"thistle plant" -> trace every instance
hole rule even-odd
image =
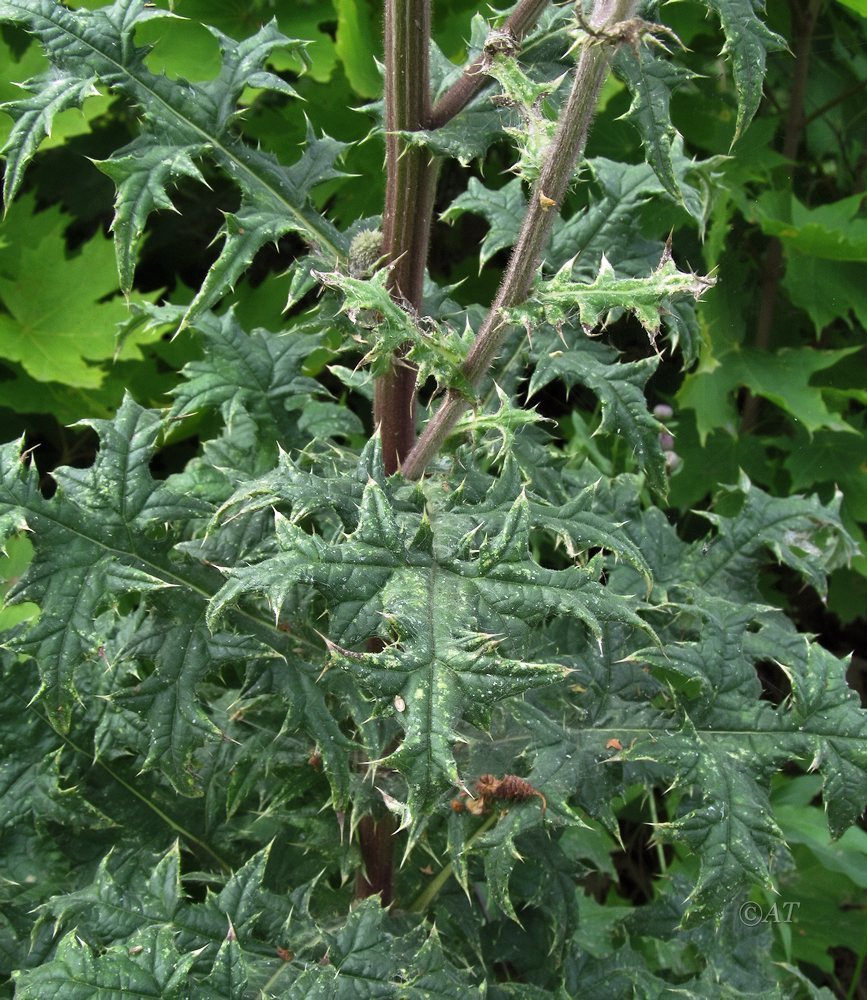
[[[6,893],[0,931],[16,997],[436,997],[657,996],[674,989],[698,997],[823,995],[798,970],[768,960],[769,931],[738,920],[750,891],[776,891],[789,856],[771,805],[772,779],[784,768],[817,771],[832,836],[856,822],[867,800],[867,719],[846,683],[845,665],[766,599],[760,573],[776,560],[822,595],[828,572],[854,553],[835,500],[770,496],[746,478],[721,486],[702,533],[682,537],[664,514],[671,440],[645,389],[664,351],[696,359],[695,303],[715,281],[681,262],[677,245],[636,234],[636,211],[651,198],[665,200],[704,228],[721,161],[690,159],[668,115],[671,90],[689,81],[673,31],[636,0],[530,1],[475,17],[465,66],[451,64],[432,40],[430,0],[384,0],[384,100],[366,109],[386,149],[383,215],[341,228],[321,211],[316,187],[340,176],[344,145],[309,128],[303,154],[290,165],[246,139],[238,102],[249,87],[300,117],[290,75],[273,69],[274,53],[304,54],[269,21],[239,44],[212,27],[223,68],[207,83],[154,74],[135,31],[166,12],[140,0],[73,8],[53,0],[0,0],[0,18],[37,38],[51,66],[11,104],[3,199],[13,201],[54,116],[99,89],[124,101],[139,124],[134,141],[94,164],[117,185],[113,231],[121,285],[137,323],[204,342],[204,357],[187,365],[166,409],[144,409],[130,394],[112,420],[88,420],[100,443],[90,468],[57,468],[48,492],[21,441],[0,449],[0,524],[5,538],[27,531],[36,554],[8,600],[35,604],[39,614],[3,636],[0,726]],[[187,304],[140,302],[133,269],[152,213],[171,207],[176,183],[205,180],[207,170],[228,176],[241,196],[219,234],[219,255]],[[473,213],[489,223],[479,261],[510,251],[494,300],[470,304],[426,268],[433,223]],[[532,400],[553,383],[591,393],[601,406],[600,430],[616,434],[633,458],[617,476],[560,448]],[[766,52],[783,42],[763,25],[753,0],[710,0],[737,97],[738,136],[758,108]],[[244,330],[231,306],[233,287],[262,247],[290,233],[300,237],[283,331]],[[638,803],[651,829],[656,877],[646,906],[605,910],[591,888],[612,866],[630,805]],[[647,161],[624,163],[584,154],[602,89],[612,73],[627,87]],[[435,211],[444,163],[472,164],[508,143],[512,178],[496,189],[475,176],[444,209]],[[216,429],[182,470],[156,480],[149,464],[177,425],[205,414]],[[624,361],[607,336],[615,323],[643,331],[642,355]],[[763,699],[758,667],[772,661],[786,679],[785,697]],[[361,412],[372,429],[366,445],[352,447]],[[312,363],[327,347],[331,369]]]

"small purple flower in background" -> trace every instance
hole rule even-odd
[[[670,474],[680,466],[682,459],[674,450],[675,437],[670,431],[666,430],[659,434],[659,442],[664,454],[666,471]],[[660,421],[670,420],[674,414],[673,408],[669,404],[661,403],[653,407],[653,415]]]

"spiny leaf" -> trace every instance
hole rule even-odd
[[[103,858],[92,877],[92,881],[83,888],[66,894],[48,903],[45,910],[59,920],[70,921],[86,921],[88,934],[93,939],[104,941],[129,936],[145,923],[150,924],[171,923],[183,901],[183,894],[180,880],[180,846],[176,843],[155,862],[151,873],[144,878],[139,867],[129,862],[118,864],[117,858]],[[140,876],[134,884],[127,884],[135,876]]]
[[[518,149],[519,157],[512,169],[523,180],[532,182],[537,179],[541,170],[545,154],[557,129],[557,121],[544,113],[543,104],[545,98],[556,91],[562,82],[563,77],[554,80],[535,82],[526,75],[514,57],[497,53],[485,66],[485,73],[497,80],[503,91],[499,101],[517,109],[520,115],[521,121],[518,127],[505,126],[504,131],[514,139]]]
[[[272,156],[247,146],[231,129],[237,98],[246,83],[287,93],[292,91],[283,80],[259,68],[276,46],[304,44],[285,39],[271,22],[240,45],[214,29],[224,59],[218,78],[200,85],[151,74],[144,64],[145,49],[133,47],[132,38],[136,25],[163,12],[149,9],[143,0],[117,0],[107,8],[70,10],[53,0],[25,3],[20,0],[2,0],[0,19],[19,24],[40,39],[55,67],[56,83],[84,96],[95,80],[128,97],[141,111],[141,136],[99,165],[119,183],[114,229],[123,289],[128,290],[141,233],[151,211],[168,205],[167,183],[174,176],[198,176],[193,157],[204,153],[242,188],[241,209],[227,218],[223,251],[188,309],[187,320],[216,302],[235,281],[263,244],[288,232],[298,232],[326,254],[339,259],[346,253],[345,240],[309,203],[310,188],[335,174],[334,162],[344,145],[326,138],[317,140],[310,129],[303,159],[287,170]],[[40,120],[14,134],[6,151],[17,167],[12,173],[15,184],[34,149],[31,137],[50,127],[51,106],[37,109]],[[168,163],[159,160],[161,150]]]
[[[244,638],[223,633],[212,636],[204,625],[202,604],[176,596],[162,614],[139,626],[123,645],[117,655],[120,660],[132,660],[142,664],[153,664],[153,669],[140,684],[117,692],[115,702],[136,709],[140,707],[148,721],[151,738],[143,769],[160,768],[183,795],[201,794],[200,782],[193,756],[205,740],[220,736],[220,731],[202,710],[197,687],[215,667],[262,655],[265,651],[256,643]]]
[[[560,732],[556,722],[524,705],[520,718],[534,735],[536,747],[528,779],[545,793],[554,808],[565,793],[603,819],[598,807],[637,780],[681,789],[680,812],[656,829],[660,838],[683,842],[699,860],[700,871],[684,910],[684,921],[720,918],[738,894],[757,881],[772,886],[772,856],[782,848],[782,837],[773,820],[768,799],[770,774],[792,758],[821,768],[838,798],[838,822],[847,823],[867,793],[867,756],[864,752],[865,719],[847,692],[843,662],[809,645],[777,611],[703,596],[700,616],[685,610],[677,617],[679,638],[636,651],[626,635],[609,630],[604,651],[575,650],[576,666],[568,681],[578,687],[581,717]],[[773,656],[792,682],[792,699],[777,706],[757,700],[759,686],[754,665]],[[817,671],[816,655],[825,660]]]
[[[187,311],[184,323],[216,303],[227,290],[234,288],[235,283],[249,265],[260,248],[290,232],[298,232],[310,241],[317,252],[331,258],[342,258],[347,252],[346,240],[324,220],[314,229],[309,220],[314,211],[306,207],[311,187],[342,174],[333,166],[347,145],[325,136],[317,138],[308,124],[307,145],[301,159],[290,168],[283,168],[275,158],[237,143],[231,160],[223,155],[217,159],[242,189],[242,204],[235,213],[228,214],[220,233],[225,238],[220,253]],[[282,197],[275,199],[268,188],[281,192]]]
[[[635,234],[636,213],[651,198],[660,195],[682,201],[692,216],[702,223],[708,210],[708,186],[718,160],[696,162],[683,155],[681,142],[678,137],[672,142],[671,158],[676,190],[670,192],[649,165],[619,163],[600,157],[587,160],[585,164],[601,193],[584,209],[565,221],[557,219],[546,261],[551,266],[561,267],[567,260],[575,260],[575,271],[595,273],[604,254],[619,271],[629,274],[640,274],[655,266],[663,254],[663,243],[647,241]],[[469,211],[485,218],[491,228],[482,241],[481,261],[483,265],[496,252],[515,244],[526,206],[520,180],[515,178],[499,189],[486,188],[477,178],[471,178],[466,191],[457,197],[440,217],[449,223]]]
[[[432,376],[442,388],[457,388],[471,398],[474,393],[461,368],[472,339],[472,332],[459,333],[428,317],[417,317],[393,299],[388,290],[388,270],[380,270],[365,280],[337,272],[317,275],[322,282],[341,291],[345,300],[341,310],[347,314],[355,329],[354,338],[367,349],[364,359],[374,375],[380,375],[389,368],[394,353],[404,345],[408,345],[406,356],[418,368],[420,383]]]
[[[793,681],[793,711],[807,737],[813,753],[809,768],[821,771],[823,778],[823,793],[831,836],[836,838],[857,821],[867,797],[867,720],[855,694],[846,681],[845,664],[822,647],[810,643],[804,668]]]
[[[186,177],[206,183],[195,161],[203,156],[207,149],[205,145],[183,147],[158,141],[155,136],[144,135],[125,147],[124,155],[116,154],[111,159],[93,162],[116,184],[117,192],[112,230],[115,234],[115,247],[121,288],[128,293],[132,286],[135,264],[144,234],[144,227],[150,214],[157,210],[173,210],[174,206],[166,190],[168,184]]]
[[[739,754],[709,738],[699,738],[688,725],[679,735],[666,742],[663,755],[672,772],[676,772],[683,787],[696,789],[697,795],[687,797],[679,817],[656,827],[656,835],[664,840],[681,839],[692,852],[700,856],[700,873],[687,903],[689,919],[718,918],[731,899],[734,888],[756,881],[771,890],[773,884],[769,871],[771,853],[783,838],[772,816],[766,789],[755,780],[760,776],[743,767]]]
[[[511,320],[532,327],[540,315],[551,325],[558,326],[575,315],[589,333],[612,311],[620,309],[633,313],[651,337],[655,338],[660,326],[661,314],[680,298],[698,299],[714,283],[713,279],[679,271],[667,252],[654,271],[645,277],[618,278],[606,257],[602,257],[598,274],[592,283],[576,282],[572,276],[574,261],[568,261],[550,280],[537,282],[530,294],[529,305],[516,307],[508,312]]]
[[[428,149],[432,154],[454,158],[464,165],[484,157],[491,145],[501,139],[504,129],[511,130],[519,144],[527,140],[521,129],[522,115],[515,107],[503,107],[492,98],[491,88],[487,87],[459,114],[437,129],[399,132],[406,143]],[[539,17],[534,28],[523,40],[521,48],[527,66],[531,65],[539,83],[529,79],[512,58],[510,66],[501,66],[502,76],[513,76],[515,97],[519,98],[517,91],[522,90],[528,96],[527,88],[540,87],[546,92],[552,89],[551,82],[570,66],[565,54],[569,46],[570,10],[559,5],[546,8]],[[434,99],[442,96],[461,74],[461,70],[433,43],[431,49],[431,83]],[[467,61],[471,62],[484,54],[493,26],[477,13],[471,21],[471,35],[467,48]],[[541,140],[545,131],[544,119],[535,111],[538,127],[537,139]],[[526,82],[518,83],[518,75]]]
[[[174,942],[174,932],[169,926],[158,929],[152,928],[141,935],[142,944],[133,945],[134,956],[128,944],[113,946],[98,956],[72,932],[65,936],[58,946],[55,958],[28,972],[16,973],[16,993],[24,1000],[41,1000],[64,997],[70,1000],[91,1000],[95,997],[117,997],[126,995],[166,1000],[180,1000],[188,995],[188,977],[197,957],[194,953],[179,954]]]
[[[396,697],[404,707],[396,715],[405,734],[402,746],[387,759],[406,775],[410,788],[410,810],[414,829],[446,781],[460,784],[451,746],[461,716],[483,725],[491,703],[555,679],[561,672],[557,665],[529,662],[496,652],[503,635],[514,645],[525,626],[556,613],[578,619],[597,635],[609,618],[644,627],[628,600],[613,600],[594,580],[594,566],[557,571],[543,569],[528,559],[528,504],[519,496],[498,533],[477,538],[478,558],[469,558],[462,540],[457,550],[437,552],[435,521],[433,547],[423,531],[413,538],[401,529],[387,495],[374,481],[366,487],[356,529],[340,543],[329,544],[278,516],[277,532],[281,553],[254,566],[237,568],[212,604],[211,621],[246,592],[265,594],[277,614],[298,583],[314,587],[329,599],[331,661],[353,675],[390,715]],[[356,653],[346,648],[378,634],[389,643],[381,653]]]
[[[364,479],[358,475],[344,478],[332,477],[315,470],[309,470],[283,452],[278,455],[278,463],[274,470],[256,479],[246,481],[215,514],[214,525],[228,523],[237,518],[247,516],[273,507],[280,508],[284,506],[296,512],[298,516],[333,510],[344,527],[354,526],[363,491],[368,478],[375,478],[384,486],[385,478],[382,474],[380,440],[375,436],[365,448],[358,463],[359,474],[363,469]]]
[[[820,593],[824,593],[827,585],[827,575],[834,567],[846,564],[857,550],[840,519],[841,494],[825,505],[815,496],[774,497],[752,484],[743,472],[737,486],[721,487],[717,500],[723,504],[728,497],[739,503],[738,517],[705,510],[701,515],[713,524],[717,531],[716,537],[692,548],[683,564],[688,578],[716,594],[738,593],[751,600],[758,597],[755,580],[755,558],[763,548],[768,548],[778,560],[796,571]]]
[[[600,430],[624,436],[634,450],[640,467],[645,474],[652,489],[663,495],[667,492],[664,458],[659,441],[662,425],[648,410],[644,389],[647,382],[658,366],[658,359],[653,357],[633,362],[617,362],[611,351],[577,333],[578,340],[573,349],[555,350],[540,356],[530,381],[529,392],[530,397],[556,378],[561,378],[569,388],[578,383],[592,390],[599,399],[602,411]]]
[[[515,178],[497,190],[488,189],[475,177],[469,179],[467,190],[456,198],[440,217],[444,221],[451,223],[467,212],[483,216],[491,227],[480,244],[480,271],[498,251],[511,247],[517,237],[527,206],[520,178]]]
[[[14,827],[25,828],[29,820],[40,824],[49,821],[81,828],[106,825],[106,819],[76,791],[64,774],[65,761],[62,744],[37,708],[29,704],[33,693],[33,683],[28,666],[3,655],[0,659],[0,784],[0,830]]]
[[[52,724],[62,732],[68,731],[78,696],[79,678],[108,637],[102,630],[120,618],[115,599],[121,594],[152,595],[166,588],[180,588],[176,605],[192,614],[212,592],[217,573],[204,567],[180,566],[172,552],[180,525],[202,521],[213,508],[196,497],[180,495],[152,478],[147,468],[160,430],[160,418],[127,399],[114,422],[90,421],[101,437],[101,449],[92,468],[55,470],[58,492],[48,501],[40,493],[38,472],[20,461],[17,442],[0,448],[0,503],[20,509],[41,540],[33,562],[13,593],[13,600],[34,600],[42,609],[39,618],[15,638],[16,647],[37,659],[42,683],[40,694]],[[141,645],[128,647],[136,655],[153,656],[157,671],[138,689],[124,694],[151,723],[154,753],[147,760],[163,768],[180,789],[195,791],[195,773],[188,770],[193,749],[211,728],[195,705],[196,686],[226,655],[237,662],[250,654],[259,659],[262,647],[221,633],[213,636],[186,633],[164,605],[160,624],[140,633]],[[348,790],[348,770],[339,729],[322,703],[323,693],[294,674],[302,720],[321,736],[336,801],[345,802]],[[260,621],[258,638],[286,653],[286,641],[274,627]],[[101,611],[113,608],[114,614],[100,619]],[[174,643],[163,647],[167,634]]]
[[[16,442],[3,447],[0,457],[0,501],[23,509],[30,527],[39,530],[44,541],[24,580],[13,593],[14,600],[32,599],[44,609],[40,617],[20,639],[21,648],[37,653],[52,722],[62,730],[68,728],[75,697],[74,673],[89,655],[95,654],[101,640],[92,624],[107,603],[110,590],[146,592],[172,585],[172,573],[158,570],[145,553],[154,546],[141,537],[147,526],[178,516],[201,516],[208,508],[196,500],[178,498],[153,481],[146,467],[159,429],[159,420],[127,399],[114,425],[95,420],[91,422],[103,432],[105,446],[92,470],[70,469],[54,472],[59,488],[54,502],[42,498],[36,470],[21,463]],[[133,555],[140,544],[143,553],[137,561]]]
[[[636,51],[629,46],[622,46],[618,51],[613,63],[614,72],[626,82],[632,96],[632,102],[625,116],[637,127],[641,138],[646,160],[667,192],[676,200],[682,200],[672,155],[672,144],[677,133],[671,122],[669,108],[671,93],[675,88],[695,76],[689,69],[656,55],[651,45],[644,43]]]
[[[844,664],[796,634],[779,613],[696,594],[702,613],[695,640],[670,643],[661,657],[658,649],[639,650],[633,658],[650,664],[660,678],[687,680],[680,701],[688,721],[673,740],[646,752],[678,776],[675,781],[690,790],[680,816],[658,828],[662,838],[683,839],[700,858],[700,875],[693,890],[690,920],[720,912],[733,885],[756,879],[771,888],[770,857],[782,839],[769,809],[766,774],[783,760],[813,752],[812,767],[821,768],[830,782],[834,783],[841,831],[867,793],[867,757],[861,744],[866,722],[851,701],[845,682]],[[792,703],[775,707],[756,700],[760,689],[753,665],[771,656],[782,668],[792,683]],[[762,749],[747,764],[742,751],[745,738]],[[761,745],[771,739],[774,746]]]
[[[546,422],[546,418],[542,417],[534,410],[513,404],[500,387],[495,384],[495,389],[498,401],[498,409],[485,412],[472,412],[463,416],[455,426],[454,434],[463,434],[469,432],[476,435],[490,433],[495,442],[491,450],[496,457],[504,457],[510,454],[517,432],[528,425]]]
[[[407,1000],[444,999],[457,996],[480,997],[485,996],[485,986],[476,984],[468,972],[456,968],[444,953],[435,929],[426,935],[421,927],[400,936],[389,931],[385,922],[385,913],[377,900],[367,899],[355,908],[342,926],[326,933],[328,964],[310,965],[286,995],[293,1000],[301,1000],[312,995],[330,995],[348,998],[357,991],[357,983],[363,981],[374,995],[389,996],[398,994]]]
[[[0,152],[6,159],[3,189],[4,212],[6,211],[20,188],[25,170],[43,140],[50,135],[54,116],[62,111],[72,108],[80,108],[86,98],[100,93],[94,85],[94,77],[72,81],[64,74],[50,72],[27,82],[25,86],[32,95],[21,100],[3,104],[2,109],[12,116],[14,125]],[[0,6],[0,18],[4,10]]]
[[[185,379],[174,389],[170,420],[209,410],[228,414],[233,406],[242,405],[253,416],[263,435],[279,441],[284,448],[307,442],[298,435],[297,418],[287,407],[288,401],[322,395],[323,391],[316,381],[305,376],[302,371],[305,360],[321,345],[321,332],[300,327],[279,335],[260,329],[248,333],[243,329],[231,309],[221,317],[206,313],[198,317],[193,325],[205,338],[208,350],[203,358],[188,363],[182,370]],[[162,306],[148,311],[155,321],[181,323],[184,312],[183,308]]]
[[[738,103],[737,119],[734,140],[738,139],[752,120],[761,100],[767,52],[786,48],[786,43],[781,37],[769,29],[757,15],[757,10],[762,11],[765,4],[750,0],[704,0],[719,18],[727,41],[723,51],[731,56]]]

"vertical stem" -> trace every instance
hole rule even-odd
[[[500,347],[507,328],[501,311],[523,302],[531,288],[542,259],[542,254],[578,161],[583,152],[600,91],[610,65],[615,44],[607,40],[599,44],[588,42],[581,51],[571,91],[562,112],[558,129],[547,151],[539,178],[534,186],[518,240],[496,296],[463,366],[464,375],[476,387],[488,371]],[[459,393],[451,389],[404,463],[402,471],[407,478],[418,478],[441,446],[469,402]],[[633,15],[638,0],[596,0],[590,19],[591,28],[601,31]]]
[[[379,817],[365,816],[360,820],[358,829],[360,846],[364,865],[357,875],[355,892],[356,898],[366,898],[372,895],[380,894],[382,907],[387,907],[393,902],[393,836],[395,832],[395,822],[390,814],[385,813]]]
[[[423,283],[435,188],[435,170],[426,150],[409,146],[396,132],[425,129],[430,116],[430,92],[428,58],[430,31],[430,0],[385,0],[385,107],[386,141],[386,198],[383,227],[384,254],[393,266],[388,281],[392,296],[417,312],[422,309]],[[399,353],[393,358],[390,370],[376,381],[374,397],[374,420],[380,430],[386,474],[395,472],[415,441],[415,370]]]
[[[436,168],[425,150],[410,146],[398,133],[426,128],[431,111],[428,55],[430,36],[430,0],[385,0],[385,73],[386,195],[383,223],[383,252],[391,266],[388,289],[395,300],[419,313],[423,303],[423,284],[435,192]],[[391,361],[390,369],[375,381],[374,394],[374,421],[381,435],[385,474],[395,473],[415,442],[415,403],[416,371],[399,350]],[[390,814],[363,817],[358,827],[363,866],[356,879],[356,898],[379,894],[384,907],[393,900],[393,837],[396,827]],[[368,645],[373,652],[383,648],[379,639],[371,639]]]

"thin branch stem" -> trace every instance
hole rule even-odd
[[[827,101],[804,118],[804,126],[808,126],[841,103],[856,95],[862,90],[867,88],[867,76],[865,78],[843,91],[833,98]]]
[[[485,87],[493,82],[491,77],[484,76],[485,58],[483,54],[471,62],[464,70],[461,76],[442,96],[435,104],[429,119],[428,128],[432,130],[440,128],[462,111]],[[510,37],[516,48],[526,33],[532,28],[550,0],[521,0],[517,7],[498,30],[500,34]]]
[[[562,112],[557,132],[547,151],[540,175],[534,187],[518,239],[501,285],[463,366],[463,372],[470,384],[477,386],[488,372],[508,328],[503,311],[522,302],[530,291],[556,218],[584,147],[601,88],[607,74],[615,46],[614,39],[599,41],[587,39],[580,54],[571,91]],[[403,464],[402,472],[409,479],[418,478],[432,458],[439,450],[468,404],[467,398],[451,389]],[[633,15],[638,0],[597,0],[590,18],[590,28],[600,33]]]

